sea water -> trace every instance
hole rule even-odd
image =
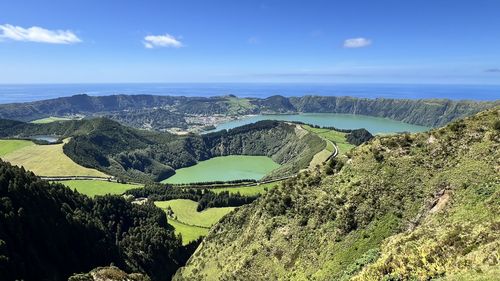
[[[500,99],[500,85],[461,85],[399,84],[337,84],[303,83],[299,84],[295,83],[135,83],[123,83],[121,84],[0,84],[0,104],[4,103],[25,102],[71,96],[77,94],[87,94],[93,96],[120,94],[144,94],[201,97],[217,96],[230,94],[240,97],[252,97],[263,98],[274,95],[293,96],[313,95],[332,96],[348,96],[368,98],[395,98],[418,99],[443,98],[457,100],[467,99],[472,100],[495,100]]]

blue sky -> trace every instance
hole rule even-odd
[[[424,0],[274,1],[212,1],[204,0],[154,1],[64,0],[44,1],[0,0],[0,83],[74,83],[97,82],[291,82],[350,83],[421,83],[500,84],[500,0]]]

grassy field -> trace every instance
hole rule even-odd
[[[182,237],[182,241],[183,245],[189,244],[188,243],[208,234],[209,228],[200,227],[188,225],[182,223],[170,218],[168,218],[168,223],[172,226],[173,226],[177,235],[181,235]]]
[[[24,147],[30,146],[34,146],[35,145],[32,141],[22,140],[0,140],[0,157],[1,157]]]
[[[164,201],[159,201],[155,202],[155,205],[165,210],[169,205],[175,215],[177,220],[182,223],[195,226],[204,227],[210,227],[214,224],[218,222],[223,216],[232,211],[234,207],[215,208],[211,208],[204,210],[201,212],[197,212],[198,203],[194,201],[190,200],[182,199],[178,199],[174,200]]]
[[[73,120],[69,118],[59,117],[48,117],[46,118],[38,119],[30,122],[32,123],[39,124],[43,124],[50,123],[58,121],[64,121]]]
[[[2,156],[2,159],[11,163],[14,165],[22,166],[26,169],[31,171],[40,176],[88,176],[107,177],[107,175],[97,170],[83,167],[77,164],[63,153],[63,144],[55,144],[51,145],[25,145],[24,147],[18,148]],[[16,140],[9,140],[2,143],[10,147],[15,145]]]
[[[344,154],[354,147],[354,145],[348,143],[346,139],[346,133],[344,133],[332,130],[327,129],[315,128],[305,125],[306,126],[302,126],[307,130],[316,134],[323,138],[332,142],[336,143],[339,150],[340,155]],[[327,150],[331,152],[333,151],[333,147],[331,144],[327,144],[326,150]]]
[[[233,207],[215,208],[210,208],[198,213],[196,210],[198,203],[191,200],[179,199],[176,200],[158,201],[154,204],[165,211],[169,205],[172,210],[176,219],[169,218],[168,220],[170,225],[174,226],[176,233],[182,234],[183,243],[186,244],[189,242],[207,234],[210,227],[216,223],[225,215],[233,210]]]
[[[104,181],[96,180],[70,180],[66,181],[61,181],[59,182],[67,186],[72,189],[76,189],[77,191],[90,197],[97,196],[95,195],[115,194],[119,195],[130,189],[141,187],[143,187],[139,185],[129,184],[124,184],[113,182]]]
[[[281,182],[272,182],[274,183],[270,183],[252,186],[248,186],[226,187],[217,188],[209,189],[215,193],[219,193],[224,191],[228,191],[231,193],[238,193],[238,191],[241,195],[250,196],[256,195],[258,194],[262,194],[266,192],[265,189],[269,189],[268,190],[280,185]]]

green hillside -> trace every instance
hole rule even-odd
[[[327,164],[322,171],[316,173],[306,172],[295,178],[285,181],[282,186],[270,190],[252,204],[239,208],[224,218],[212,230],[184,268],[177,272],[174,280],[431,280],[488,280],[497,273],[499,264],[500,228],[500,108],[498,107],[426,133],[378,137]]]

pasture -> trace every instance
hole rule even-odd
[[[207,234],[210,227],[216,223],[225,215],[234,210],[234,207],[212,208],[206,209],[200,212],[197,212],[198,203],[192,200],[180,199],[176,199],[174,200],[153,202],[156,206],[164,210],[170,207],[174,214],[174,219],[168,218],[169,223],[175,228],[176,232],[181,234],[183,238],[183,243],[187,243]]]
[[[84,176],[107,177],[107,175],[97,170],[80,166],[63,153],[63,146],[68,140],[67,138],[63,144],[41,145],[25,145],[19,148],[17,148],[2,156],[2,159],[9,162],[14,165],[22,166],[27,170],[29,170],[40,176]]]
[[[129,184],[125,184],[113,182],[104,181],[100,180],[68,180],[58,182],[61,183],[73,190],[76,189],[80,193],[84,194],[90,197],[93,197],[99,195],[107,195],[105,194],[120,195],[130,189],[142,187],[141,185]]]
[[[31,141],[25,140],[0,140],[0,157],[4,156],[15,151],[24,147],[32,146],[36,145]]]
[[[177,235],[181,235],[182,239],[182,244],[184,245],[188,244],[188,243],[208,234],[209,228],[200,227],[196,226],[188,225],[175,220],[176,219],[168,218],[168,223],[173,227],[176,234]]]

